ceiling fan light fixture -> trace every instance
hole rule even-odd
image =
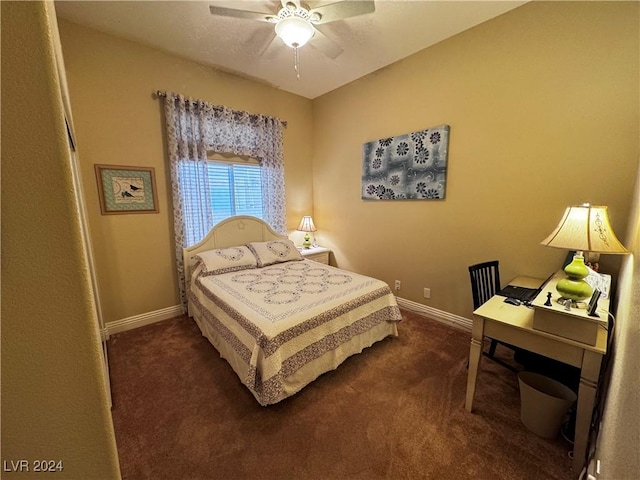
[[[306,20],[296,16],[291,16],[281,20],[276,24],[275,29],[277,36],[282,39],[284,43],[290,47],[295,48],[301,47],[307,43],[315,33],[314,27]]]

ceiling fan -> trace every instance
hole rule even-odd
[[[280,38],[285,44],[294,49],[294,66],[299,80],[298,49],[308,42],[333,60],[343,52],[342,48],[319,31],[317,26],[343,19],[375,12],[375,2],[371,0],[346,0],[311,8],[297,0],[280,0],[281,8],[275,13],[266,13],[214,6],[210,6],[210,11],[213,15],[266,22],[275,25],[264,46],[259,52],[261,55],[276,38]]]

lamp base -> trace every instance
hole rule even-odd
[[[311,247],[310,237],[308,233],[306,233],[304,237],[304,240],[302,244],[303,248],[308,249]]]
[[[566,266],[564,270],[568,277],[557,282],[556,289],[562,298],[569,299],[575,301],[581,301],[590,298],[593,292],[592,287],[583,279],[588,276],[589,271],[584,262],[584,256],[580,253],[576,253],[571,263]]]
[[[584,280],[575,281],[567,278],[559,281],[556,286],[556,289],[562,298],[577,301],[582,301],[590,298],[593,292],[591,286]]]

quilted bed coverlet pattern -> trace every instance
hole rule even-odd
[[[209,276],[202,275],[200,265],[194,270],[190,292],[190,300],[200,313],[200,320],[231,348],[233,357],[240,360],[241,368],[233,368],[261,405],[276,403],[295,392],[286,391],[285,379],[315,360],[341,347],[345,344],[376,329],[385,332],[382,336],[397,335],[396,323],[402,318],[394,296],[385,282],[308,260],[286,262],[260,268]],[[381,338],[376,338],[363,346],[368,346]]]

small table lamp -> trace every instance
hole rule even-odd
[[[587,203],[582,205],[567,207],[563,216],[556,228],[541,244],[548,246],[576,251],[572,262],[564,268],[567,278],[558,281],[556,288],[562,298],[581,301],[590,297],[593,292],[592,287],[583,279],[588,276],[589,271],[584,261],[583,252],[618,254],[630,253],[617,238],[611,226],[608,216],[606,206],[592,206]]]
[[[303,216],[297,230],[300,231],[306,232],[304,238],[303,244],[303,248],[308,249],[311,247],[311,243],[310,239],[309,232],[313,232],[317,231],[311,216]]]

